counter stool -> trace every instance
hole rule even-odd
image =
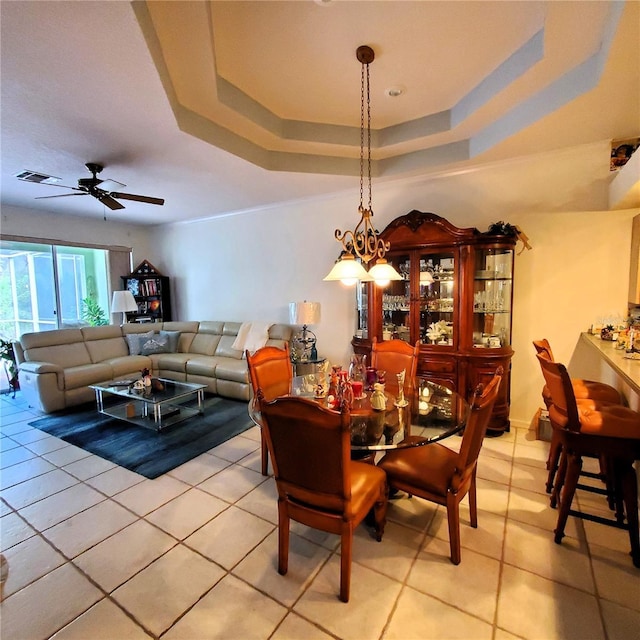
[[[604,383],[588,380],[572,378],[571,382],[575,397],[584,409],[592,409],[596,410],[601,406],[622,404],[622,399],[619,391],[610,385]],[[557,472],[562,449],[559,436],[554,428],[552,432],[549,454],[546,466],[549,471],[546,486],[547,493],[552,493],[554,480]],[[547,339],[532,341],[537,353],[546,355],[548,360],[554,361],[553,353]],[[543,400],[548,411],[551,404],[551,396],[547,385],[545,384],[542,391]],[[551,506],[555,507],[555,501],[552,496]],[[584,475],[597,475],[584,472]]]
[[[576,399],[571,380],[565,366],[550,360],[542,354],[537,354],[551,397],[549,415],[553,428],[558,433],[562,449],[562,458],[554,491],[557,496],[559,510],[554,540],[559,544],[564,536],[565,525],[569,515],[628,530],[629,534],[633,564],[640,569],[640,543],[638,513],[638,494],[637,481],[633,463],[640,458],[640,413],[619,405],[607,405],[597,409],[581,408]],[[606,458],[616,500],[616,519],[609,519],[571,509],[573,499],[581,471],[583,456]]]

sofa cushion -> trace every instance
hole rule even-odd
[[[177,352],[187,353],[190,352],[191,344],[195,336],[199,331],[199,322],[189,322],[172,321],[163,323],[162,329],[168,331],[179,331],[180,333]]]
[[[154,332],[153,330],[143,333],[139,333],[127,334],[125,337],[128,347],[129,351],[129,355],[140,355],[142,350],[142,344],[153,337]]]
[[[64,384],[65,390],[75,389],[93,384],[110,380],[113,378],[113,371],[110,365],[105,363],[98,363],[96,364],[89,364],[65,368],[64,377]]]
[[[98,363],[113,358],[120,357],[124,357],[128,355],[128,348],[125,339],[121,336],[106,339],[90,340],[85,342],[92,361],[94,363]]]
[[[168,344],[168,353],[174,353],[178,351],[178,346],[179,340],[181,333],[180,331],[169,331],[161,330],[160,333],[161,336],[167,336],[169,341]]]
[[[152,362],[149,357],[140,355],[135,356],[127,355],[128,356],[114,358],[104,361],[104,364],[111,365],[112,371],[113,379],[119,379],[125,377],[135,379],[139,378],[143,369],[152,369]]]
[[[213,359],[215,363],[215,375],[218,380],[224,380],[243,383],[248,383],[249,379],[248,369],[246,360],[240,359],[221,357],[215,356]],[[187,372],[190,372],[189,366],[190,362],[187,365]]]
[[[195,355],[190,357],[186,364],[186,370],[187,374],[209,377],[214,377],[214,373],[216,369],[216,365],[218,360],[216,357],[212,356]]]
[[[25,355],[29,361],[38,361],[47,362],[58,365],[64,368],[91,364],[91,360],[90,355],[84,342],[78,342],[69,344],[61,344],[43,347],[31,348],[25,351]]]
[[[189,350],[190,353],[204,355],[213,356],[220,341],[221,336],[216,334],[199,333],[194,337]]]
[[[216,356],[241,360],[243,356],[243,352],[233,348],[233,344],[235,339],[234,336],[222,336],[216,349],[214,355]]]
[[[186,370],[186,364],[189,359],[193,357],[191,354],[181,353],[164,353],[155,355],[151,358],[154,362],[154,369],[159,370],[166,370],[184,373]],[[213,370],[209,373],[213,376]]]

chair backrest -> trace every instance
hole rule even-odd
[[[340,513],[348,512],[351,502],[350,453],[350,412],[345,402],[341,412],[332,411],[311,400],[293,396],[283,396],[267,402],[259,389],[258,396],[264,429],[272,459],[274,475],[280,497],[290,499],[314,508]]]
[[[500,386],[503,374],[503,368],[499,366],[492,379],[485,387],[481,384],[477,386],[470,404],[469,417],[466,424],[459,453],[457,468],[463,479],[471,473],[476,463],[481,449],[493,408]]]
[[[554,357],[549,343],[547,339],[543,339],[539,340],[534,340],[533,343],[535,349],[538,354],[545,354],[549,361],[554,361]]]
[[[537,355],[552,403],[549,408],[549,417],[553,425],[559,428],[565,428],[575,431],[580,431],[580,424],[575,395],[571,379],[567,370],[563,364],[555,362],[541,352]]]
[[[246,357],[253,392],[256,396],[258,389],[262,389],[264,397],[268,400],[289,393],[293,374],[288,345],[286,342],[284,350],[273,346],[266,346],[257,350],[253,355],[246,351]]]
[[[397,380],[396,375],[405,370],[405,389],[411,390],[415,382],[415,378],[417,369],[419,348],[419,342],[414,346],[400,339],[396,339],[380,342],[374,337],[372,343],[372,357],[371,366],[378,370],[384,370],[386,373],[386,381],[388,386],[397,387]]]

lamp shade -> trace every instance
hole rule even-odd
[[[369,274],[374,280],[376,285],[384,287],[388,285],[393,280],[403,280],[402,276],[394,269],[392,265],[387,262],[386,259],[383,258],[378,260],[374,266],[369,269]]]
[[[339,280],[346,285],[354,285],[358,280],[363,281],[372,281],[373,279],[370,275],[364,268],[360,262],[355,260],[352,254],[346,254],[337,261],[329,273],[324,279],[326,281],[332,281]]]
[[[290,303],[289,307],[290,323],[296,325],[305,325],[303,326],[318,324],[320,321],[320,314],[321,310],[320,303],[303,301],[304,302],[294,302]]]
[[[121,312],[130,312],[138,310],[137,304],[133,295],[129,290],[125,290],[123,291],[114,291],[112,299],[111,310],[112,313]]]

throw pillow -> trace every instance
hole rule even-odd
[[[165,331],[160,331],[160,336],[168,336],[168,345],[167,352],[174,353],[178,352],[178,346],[179,340],[181,333],[180,331]]]
[[[128,346],[130,355],[140,355],[141,353],[142,343],[145,342],[153,337],[153,330],[145,333],[135,334],[129,334],[125,336],[126,341]]]
[[[141,347],[141,354],[147,356],[153,354],[169,352],[169,338],[167,335],[153,334],[148,340],[142,342]]]

